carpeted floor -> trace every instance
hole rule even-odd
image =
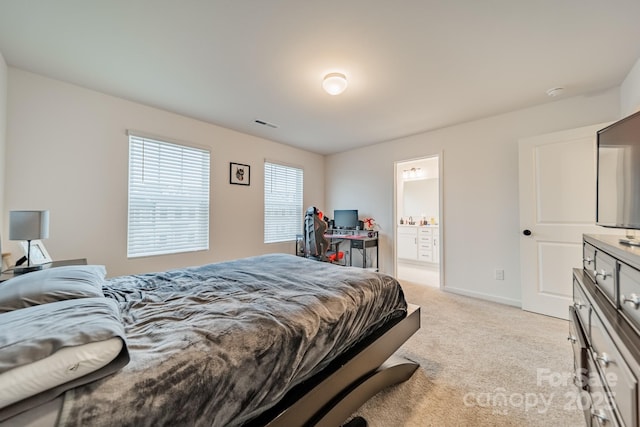
[[[384,390],[360,408],[355,415],[364,416],[370,427],[417,426],[584,426],[585,422],[580,408],[580,395],[572,383],[572,350],[567,340],[568,322],[558,319],[530,313],[517,308],[448,293],[429,287],[414,284],[404,281],[403,286],[408,302],[421,306],[421,328],[401,349],[399,354],[409,359],[419,362],[421,366],[408,382]]]

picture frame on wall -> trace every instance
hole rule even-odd
[[[45,247],[41,240],[32,240],[30,247],[30,265],[40,265],[52,262],[52,260]],[[21,241],[20,244],[24,254],[26,257],[28,250],[28,242],[25,241]]]
[[[243,185],[250,186],[250,167],[249,165],[231,162],[230,165],[230,184]]]

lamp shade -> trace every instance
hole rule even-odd
[[[49,237],[49,210],[39,211],[10,211],[9,224],[9,240],[32,240],[45,239]]]

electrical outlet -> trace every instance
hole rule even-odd
[[[504,270],[502,269],[496,269],[495,272],[495,280],[504,280]]]

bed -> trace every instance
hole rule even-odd
[[[390,276],[357,268],[338,266],[284,254],[271,254],[194,267],[105,279],[104,266],[62,267],[9,280],[0,286],[0,324],[9,325],[0,332],[0,425],[129,425],[288,426],[317,425],[338,426],[367,399],[385,386],[409,379],[418,365],[391,355],[419,328],[419,308],[406,303],[399,283]],[[103,362],[91,364],[91,372],[76,374],[87,364],[83,361],[71,363],[76,378],[15,400],[13,387],[7,388],[6,375],[59,354],[62,350],[102,345],[110,342],[109,350],[97,347]],[[10,378],[14,385],[22,386],[22,379]]]

